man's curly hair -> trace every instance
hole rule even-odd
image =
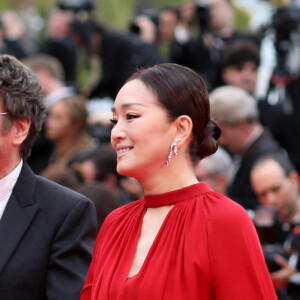
[[[8,113],[3,120],[3,133],[7,134],[15,120],[30,120],[31,123],[28,135],[20,147],[20,154],[26,160],[30,154],[33,143],[41,127],[46,115],[40,85],[33,71],[32,71],[14,57],[9,55],[0,55],[0,106],[2,103],[4,111]]]

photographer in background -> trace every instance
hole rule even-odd
[[[78,20],[73,27],[72,35],[78,46],[84,46],[88,52],[88,55],[96,57],[101,63],[101,76],[99,80],[93,88],[89,96],[91,98],[101,98],[108,97],[114,99],[117,93],[126,80],[137,68],[151,66],[161,61],[151,45],[144,42],[137,36],[126,32],[121,32],[104,28],[98,21],[90,19],[83,23]]]
[[[186,47],[189,43],[191,39],[190,32],[181,25],[181,16],[179,7],[175,6],[166,6],[160,11],[158,19],[158,43],[161,52],[163,56],[166,61],[172,62],[180,64],[187,66],[187,60],[190,58],[185,53]]]
[[[300,94],[300,79],[299,75],[300,69],[300,7],[293,2],[289,1],[275,1],[280,2],[280,6],[277,6],[271,22],[270,26],[266,31],[261,46],[261,66],[258,75],[258,81],[257,97],[260,101],[258,102],[262,123],[269,128],[273,136],[278,142],[288,153],[299,174],[300,171],[300,145],[299,141],[300,129],[300,104],[299,100]]]
[[[47,21],[46,37],[43,42],[42,42],[38,51],[40,53],[46,54],[54,57],[60,61],[63,67],[65,75],[65,79],[67,84],[74,85],[76,81],[77,77],[77,66],[78,60],[76,46],[71,37],[71,25],[74,17],[74,13],[69,10],[63,10],[59,8],[55,8],[50,14]]]
[[[221,59],[224,47],[238,40],[250,40],[258,44],[259,44],[259,38],[251,34],[238,30],[234,23],[234,9],[230,0],[197,0],[195,4],[196,8],[196,15],[199,26],[200,33],[197,39],[191,46],[194,59],[193,63],[193,67],[196,71],[200,70],[203,59],[197,53],[199,48],[201,49],[204,44],[208,52],[208,57],[203,58],[209,61],[209,65],[205,67],[206,73],[204,77],[208,82],[211,90],[223,84],[223,81],[221,75]]]
[[[202,76],[208,86],[210,86],[210,82],[207,73],[209,72],[213,72],[210,67],[210,60],[209,53],[205,46],[201,36],[200,35],[196,36],[192,35],[188,28],[183,25],[181,12],[179,8],[175,6],[169,6],[163,8],[160,12],[159,16],[158,35],[158,42],[162,55],[166,61],[183,65],[193,69]]]
[[[137,15],[130,21],[128,29],[130,33],[137,35],[142,41],[152,44],[156,46],[157,41],[158,27],[158,15],[155,9],[146,9],[141,13]]]
[[[287,232],[283,247],[284,252],[280,254],[274,253],[274,261],[278,266],[276,271],[271,272],[271,277],[280,299],[284,299],[293,300],[300,299],[300,243],[300,203],[299,176],[295,169],[286,156],[278,154],[270,154],[260,158],[253,167],[251,173],[251,182],[254,190],[260,202],[263,206],[276,208],[280,221],[284,224],[283,229]],[[286,289],[288,297],[283,296]]]
[[[28,54],[24,46],[24,38],[26,38],[25,29],[23,25],[21,20],[15,12],[11,11],[7,11],[0,15],[0,54],[7,54],[12,55],[19,59],[25,58]]]

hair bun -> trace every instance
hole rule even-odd
[[[213,154],[217,151],[218,147],[218,143],[217,141],[219,138],[221,134],[221,130],[217,123],[213,120],[210,120],[207,125],[204,132],[204,139],[200,142],[199,147],[199,152],[201,159],[202,159]]]
[[[211,119],[209,123],[212,123],[213,125],[212,124],[213,128],[213,136],[215,140],[218,140],[220,138],[221,134],[221,130],[217,123],[215,122],[217,121],[212,120]]]
[[[217,124],[214,120],[210,120],[207,125],[204,132],[205,132],[205,136],[203,140],[202,141],[199,146],[202,146],[204,144],[212,137],[216,140],[218,140],[221,134],[221,130]]]

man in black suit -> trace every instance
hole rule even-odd
[[[274,248],[273,256],[271,261],[269,260],[268,266],[274,266],[271,270],[271,276],[274,286],[278,293],[279,299],[284,299],[295,300],[300,298],[300,282],[299,278],[300,266],[300,199],[299,176],[295,168],[289,160],[287,156],[281,155],[267,155],[262,157],[256,162],[251,171],[251,182],[255,192],[261,204],[266,207],[274,209],[278,214],[279,219],[282,223],[282,231],[286,233],[284,241],[275,241],[283,245],[278,254]],[[286,293],[287,288],[288,298],[280,295]]]
[[[14,57],[7,55],[0,55],[0,246],[0,298],[7,300],[36,300],[53,299],[73,300],[78,299],[90,263],[96,230],[96,214],[95,209],[91,201],[83,196],[34,174],[25,161],[29,155],[33,142],[41,127],[45,114],[40,87],[34,74]]]
[[[251,95],[241,88],[233,86],[223,86],[216,89],[210,94],[211,110],[212,116],[217,120],[222,132],[219,142],[222,146],[226,148],[233,158],[233,162],[232,167],[229,173],[230,178],[227,190],[227,195],[248,210],[255,210],[259,204],[250,182],[250,171],[256,160],[264,154],[283,151],[281,148],[259,122],[258,117],[258,111],[255,100]]]

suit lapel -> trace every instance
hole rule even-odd
[[[35,202],[34,196],[35,176],[25,163],[15,186],[12,194],[8,202],[0,222],[0,275],[25,233],[38,210],[38,206]]]

